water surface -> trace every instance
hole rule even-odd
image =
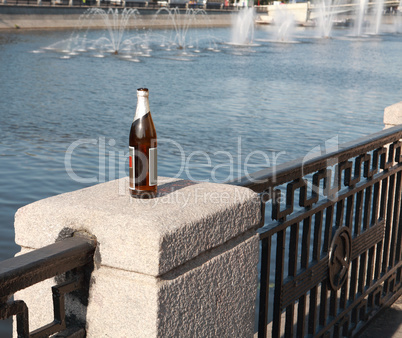
[[[136,63],[105,52],[102,59],[89,52],[65,58],[63,53],[42,49],[71,37],[71,31],[0,32],[0,244],[0,260],[11,257],[19,250],[14,241],[13,221],[16,210],[22,206],[37,200],[126,175],[124,158],[127,153],[128,135],[136,104],[136,88],[149,87],[152,114],[160,141],[158,145],[159,175],[176,176],[197,180],[222,181],[244,174],[245,168],[251,172],[275,163],[280,163],[302,156],[329,139],[342,143],[382,129],[383,108],[402,100],[402,35],[393,33],[356,39],[348,37],[348,30],[336,30],[332,39],[317,39],[313,29],[296,28],[293,43],[273,43],[274,27],[258,27],[254,37],[259,46],[237,47],[226,44],[230,39],[230,29],[194,30],[188,32],[188,38],[207,34],[213,36],[214,50],[208,48],[210,42],[204,42],[196,56],[189,56],[178,50],[167,53],[153,45],[149,56],[139,56]],[[67,149],[82,140],[72,153],[71,167],[79,177],[86,179],[86,183],[72,179],[66,170],[65,157]],[[7,337],[10,333],[10,322],[0,324],[0,337]],[[88,32],[91,39],[101,38],[102,31]],[[171,33],[160,30],[159,35],[168,39]],[[246,158],[253,165],[246,168],[242,165]]]

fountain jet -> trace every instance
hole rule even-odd
[[[236,15],[232,19],[232,23],[231,40],[230,44],[237,45],[250,45],[253,43],[254,35],[254,21],[255,13],[253,8],[244,8]]]

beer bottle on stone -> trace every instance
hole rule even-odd
[[[129,141],[129,188],[131,196],[137,198],[152,198],[156,196],[157,190],[157,137],[149,106],[149,91],[145,88],[141,88],[137,90],[137,106],[133,122],[131,126]]]

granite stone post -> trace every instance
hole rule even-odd
[[[159,178],[160,197],[149,200],[132,199],[128,194],[128,183],[126,178],[37,201],[18,210],[15,217],[16,243],[22,247],[22,253],[48,245],[61,238],[70,236],[76,232],[84,232],[96,237],[98,245],[95,257],[95,268],[92,273],[87,307],[72,300],[67,303],[66,313],[86,323],[87,337],[252,337],[254,332],[255,302],[257,290],[259,241],[256,229],[261,221],[260,200],[257,194],[248,189],[224,184],[202,183],[173,179]],[[51,286],[55,285],[55,280],[51,279],[16,293],[15,298],[24,300],[29,307],[30,331],[53,321]]]
[[[392,105],[385,108],[384,113],[384,117],[383,122],[384,120],[385,129],[398,125],[402,124],[402,101],[400,102]]]

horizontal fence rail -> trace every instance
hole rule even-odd
[[[73,336],[78,337],[85,337],[85,329],[81,327],[68,327],[65,308],[65,294],[80,290],[85,294],[89,285],[89,277],[93,267],[93,257],[96,245],[95,240],[85,237],[76,236],[55,243],[40,249],[0,262],[0,319],[6,319],[16,315],[18,337],[24,338],[47,337],[55,333],[63,332],[63,337]],[[54,320],[47,325],[32,332],[29,331],[28,308],[24,300],[12,300],[13,293],[55,276],[58,276],[57,285],[52,287]]]
[[[402,171],[402,126],[397,126],[355,141],[338,146],[335,150],[323,152],[317,156],[293,161],[274,168],[269,168],[229,183],[249,188],[261,194],[265,223],[259,230],[261,242],[258,337],[301,337],[305,336],[326,337],[356,336],[381,309],[393,303],[402,294],[401,265],[402,237],[401,215]]]

